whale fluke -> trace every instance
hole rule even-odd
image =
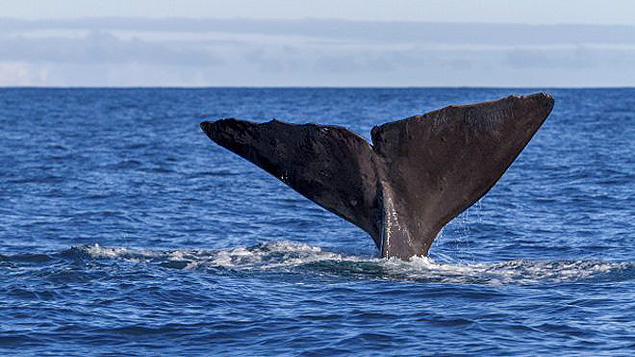
[[[211,140],[257,165],[312,201],[363,229],[373,238],[383,257],[395,257],[407,259],[415,255],[426,255],[437,234],[444,225],[486,194],[521,152],[552,110],[555,101],[549,94],[539,93],[522,97],[512,96],[497,101],[461,106],[451,106],[425,114],[373,127],[371,133],[373,145],[344,127],[314,124],[291,124],[276,120],[264,123],[256,123],[232,118],[202,122],[201,127]]]

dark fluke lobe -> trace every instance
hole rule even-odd
[[[463,106],[451,106],[425,114],[372,127],[372,146],[361,137],[343,127],[314,124],[292,124],[274,120],[264,123],[256,123],[232,118],[202,122],[201,127],[211,140],[259,166],[298,192],[326,209],[351,222],[370,234],[383,256],[407,259],[415,255],[426,255],[435,237],[442,227],[488,192],[520,153],[550,113],[554,104],[553,98],[545,92],[521,97],[512,96],[496,101]]]

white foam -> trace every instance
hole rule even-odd
[[[632,267],[632,263],[619,263],[579,261],[569,262],[565,261],[545,262],[513,261],[489,264],[482,263],[462,264],[451,264],[435,263],[432,259],[425,257],[413,257],[410,261],[406,262],[390,259],[384,262],[390,273],[397,274],[413,279],[425,279],[438,280],[444,282],[473,282],[495,284],[532,284],[542,281],[563,282],[576,279],[587,278],[618,269],[625,269]]]
[[[323,252],[320,248],[301,243],[283,241],[262,244],[252,248],[246,248],[242,247],[227,251],[220,251],[207,263],[228,268],[245,269],[270,269],[284,267],[292,267],[312,262],[324,260],[342,260],[341,256],[335,253]]]
[[[360,266],[351,267],[350,263],[364,263],[363,269],[371,268],[364,276],[375,274],[382,278],[418,280],[455,283],[506,284],[532,284],[542,281],[562,282],[595,276],[612,270],[633,268],[633,263],[618,263],[577,261],[569,262],[565,261],[547,262],[512,261],[499,263],[438,263],[428,257],[413,257],[408,262],[396,258],[384,259],[349,256],[324,251],[320,248],[302,243],[285,241],[279,241],[260,244],[253,247],[238,247],[233,249],[216,251],[182,250],[163,252],[122,248],[110,248],[97,245],[79,248],[86,254],[96,259],[109,259],[136,262],[185,262],[185,269],[217,267],[235,270],[289,270],[309,264],[324,262],[329,264],[329,271],[340,272],[345,275],[359,274]],[[319,264],[311,267],[318,271],[322,269]]]
[[[140,251],[131,252],[125,248],[111,248],[100,246],[98,243],[93,246],[82,247],[85,253],[89,255],[94,258],[103,259],[121,259],[138,262],[142,255]]]

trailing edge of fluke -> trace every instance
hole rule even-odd
[[[451,106],[425,114],[376,126],[371,130],[372,145],[358,135],[343,127],[317,124],[292,124],[274,120],[264,123],[257,123],[233,118],[201,122],[201,128],[211,140],[257,165],[312,201],[363,229],[373,238],[383,257],[395,257],[407,259],[415,255],[426,255],[434,239],[443,226],[486,194],[516,158],[551,112],[555,101],[548,93],[539,93],[526,96],[512,96],[495,101],[462,106]]]

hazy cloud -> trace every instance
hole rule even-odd
[[[97,31],[120,30],[147,32],[182,33],[214,33],[255,34],[269,36],[287,36],[291,35],[314,38],[378,42],[461,44],[529,45],[596,43],[635,44],[635,26],[569,25],[482,24],[478,23],[446,23],[361,21],[317,19],[289,20],[215,19],[170,18],[166,19],[131,18],[85,18],[62,20],[28,20],[0,19],[0,29],[4,32],[15,32],[58,29],[76,29]]]
[[[71,20],[0,20],[0,85],[112,86],[418,86],[635,86],[635,27],[562,25],[550,26],[351,21],[337,20],[295,20],[133,19],[104,18]]]
[[[170,46],[165,44],[148,42],[137,38],[130,40],[123,40],[109,33],[100,31],[93,31],[86,36],[77,38],[51,37],[32,38],[20,36],[12,37],[0,37],[0,60],[13,61],[43,62],[82,63],[139,63],[177,65],[205,65],[220,61],[208,52],[196,48],[174,45]]]

